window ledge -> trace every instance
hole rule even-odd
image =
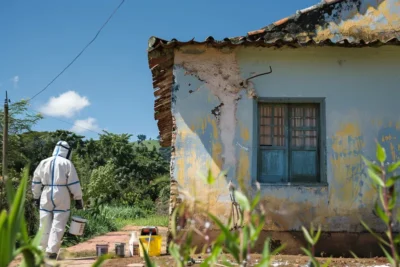
[[[270,187],[305,187],[303,188],[310,187],[328,187],[328,183],[327,182],[323,182],[321,183],[259,183],[259,184],[261,188]],[[256,185],[254,182],[253,187],[257,187],[257,183]]]

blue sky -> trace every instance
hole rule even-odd
[[[258,29],[286,16],[291,15],[297,10],[316,4],[317,0],[282,0],[278,1],[236,0],[212,0],[194,1],[173,0],[169,1],[153,0],[149,1],[127,0],[122,6],[97,39],[75,63],[44,92],[32,100],[31,108],[48,114],[34,129],[39,130],[71,129],[87,137],[97,138],[97,134],[83,129],[88,128],[98,132],[104,129],[116,133],[144,134],[154,138],[159,134],[153,114],[153,106],[154,100],[151,75],[148,65],[146,49],[148,38],[153,35],[165,39],[177,38],[184,41],[194,38],[202,41],[209,35],[217,39],[243,35],[250,31]],[[3,99],[5,90],[8,90],[10,99],[14,101],[30,98],[39,91],[64,68],[93,37],[99,28],[120,2],[119,0],[6,0],[0,2],[0,99]]]

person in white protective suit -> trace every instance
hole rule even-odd
[[[75,167],[71,161],[71,149],[67,142],[63,141],[59,141],[54,150],[52,157],[42,160],[34,172],[32,188],[35,205],[40,208],[40,228],[44,227],[40,247],[46,251],[47,257],[52,259],[56,258],[58,253],[65,230],[66,225],[70,215],[70,206],[71,202],[70,195],[72,194],[77,209],[83,209],[82,191]]]

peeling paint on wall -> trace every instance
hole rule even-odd
[[[189,73],[196,76],[205,83],[207,87],[219,100],[220,104],[210,111],[218,120],[218,124],[219,130],[224,137],[221,141],[223,146],[223,156],[225,167],[229,167],[236,166],[236,162],[234,146],[233,142],[235,137],[236,119],[236,99],[239,93],[242,89],[240,85],[242,81],[236,59],[236,55],[233,51],[223,52],[216,49],[209,49],[205,52],[193,54],[194,53],[182,49],[176,52],[175,59],[175,64],[180,65]]]
[[[350,41],[355,41],[353,36],[359,36],[359,39],[366,39],[362,36],[367,36],[372,40],[384,32],[391,32],[395,29],[395,25],[399,25],[400,20],[398,15],[400,11],[398,4],[393,1],[357,1],[353,2],[348,2],[341,5],[337,5],[330,14],[325,13],[325,22],[329,24],[326,28],[321,26],[317,30],[317,39],[321,41],[326,39],[330,39],[336,42],[340,41],[339,39],[347,38]],[[342,6],[346,4],[346,8]]]

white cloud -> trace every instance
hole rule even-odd
[[[62,117],[71,118],[84,108],[90,105],[90,103],[87,97],[81,96],[74,91],[69,91],[62,94],[57,97],[51,97],[45,105],[40,108],[40,112],[41,112],[45,115],[53,116],[58,117]]]
[[[13,83],[14,88],[17,88],[18,86],[19,80],[19,76],[17,75],[15,76],[11,79]]]
[[[71,132],[75,132],[76,133],[81,134],[88,131],[93,131],[97,132],[101,130],[100,129],[97,123],[96,119],[89,117],[89,118],[82,120],[76,120],[73,126],[70,130]]]

